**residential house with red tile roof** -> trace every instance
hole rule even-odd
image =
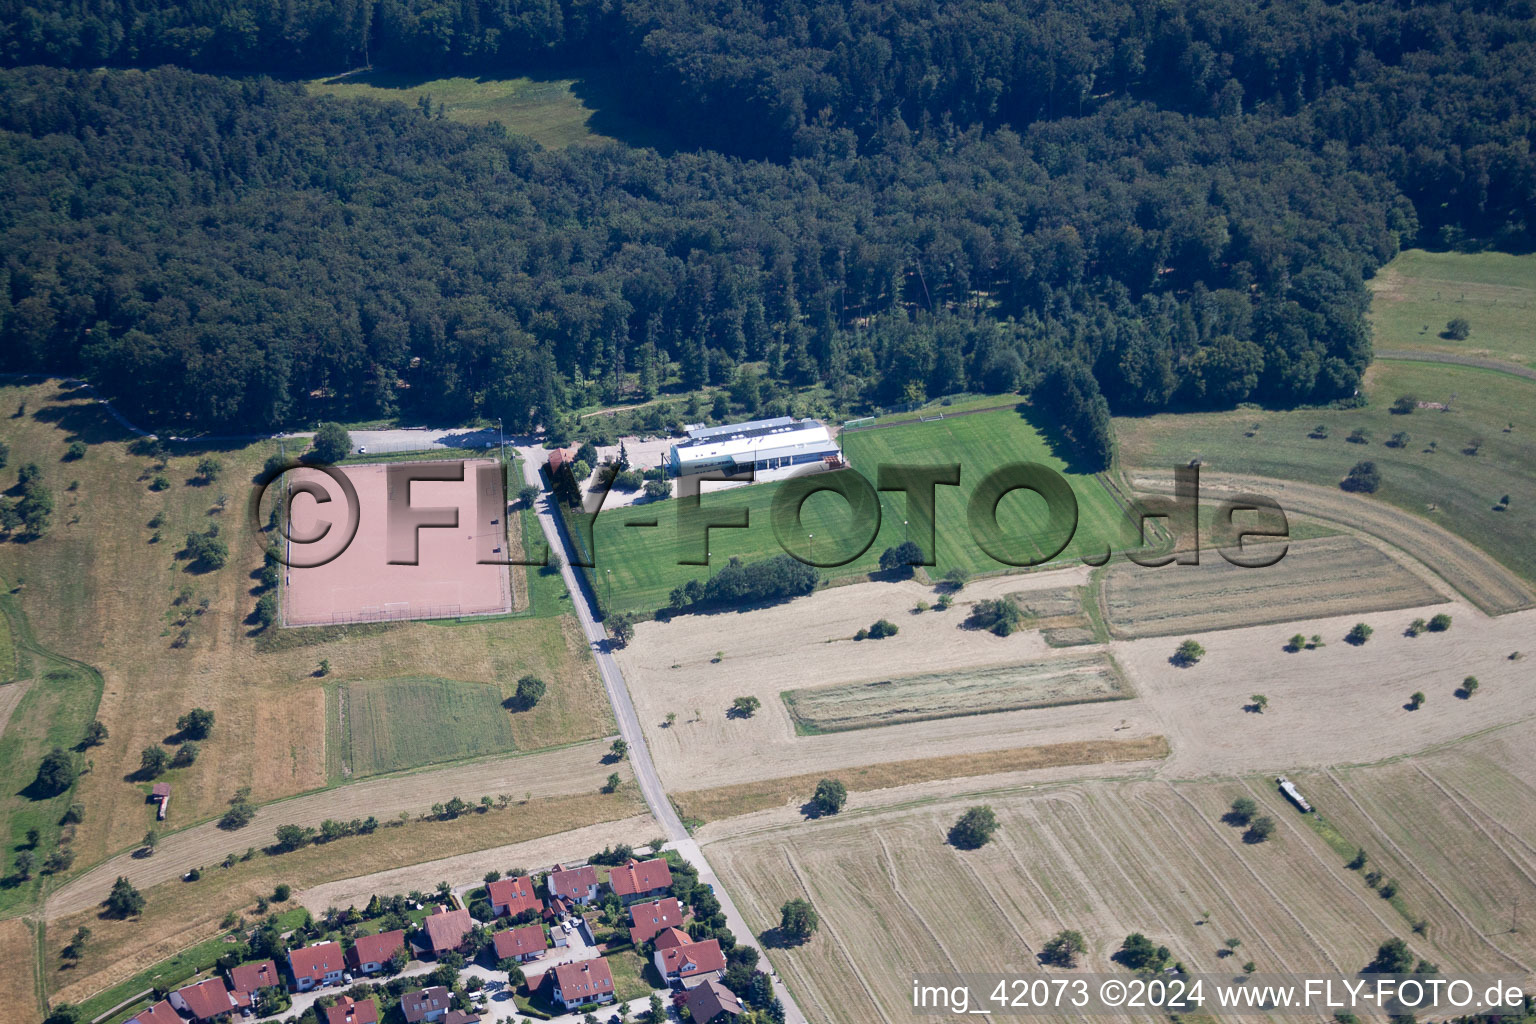
[[[547,887],[551,895],[584,904],[596,899],[599,883],[596,869],[589,864],[573,869],[566,869],[557,864],[547,877]]]
[[[239,1005],[227,988],[222,978],[215,977],[171,992],[168,998],[173,1007],[186,1013],[195,1021],[213,1021],[236,1010]]]
[[[326,1024],[379,1024],[379,1015],[375,1002],[372,998],[358,1001],[344,995],[332,1006],[325,1008]]]
[[[283,987],[275,962],[269,959],[239,965],[230,969],[228,975],[230,992],[241,1005],[253,1005],[256,1001],[256,996],[260,989],[267,987]]]
[[[124,1024],[186,1024],[185,1020],[180,1016],[168,1000],[161,1000],[145,1010],[139,1012],[127,1020]]]
[[[553,1000],[564,1006],[568,1012],[582,1005],[611,1002],[614,998],[614,989],[611,971],[606,959],[597,958],[559,965],[544,974],[545,984],[551,986],[550,994]]]
[[[630,905],[631,926],[630,931],[631,940],[637,945],[649,940],[666,929],[680,927],[683,920],[682,909],[676,897],[668,897],[650,902]]]
[[[729,1019],[740,1015],[744,1008],[739,998],[719,981],[709,979],[687,991],[684,1001],[695,1024],[707,1024],[723,1014]]]
[[[366,974],[377,973],[385,968],[396,951],[405,948],[405,931],[396,929],[371,935],[358,936],[352,948],[346,953],[346,962],[353,972]]]
[[[612,869],[609,879],[610,888],[625,904],[661,896],[671,887],[671,874],[668,862],[662,858],[654,858],[643,862],[631,857],[626,864]]]
[[[548,946],[544,927],[538,923],[497,931],[492,938],[497,961],[510,958],[523,963],[543,956]]]
[[[447,988],[442,986],[433,986],[423,989],[404,993],[401,998],[401,1008],[407,1024],[422,1024],[422,1022],[435,1022],[443,1020],[450,1008],[451,994]]]
[[[443,1024],[478,1024],[481,1020],[478,1014],[454,1009],[448,1011],[447,1015],[443,1018]]]
[[[487,885],[488,902],[497,916],[517,916],[529,911],[538,911],[543,908],[537,896],[531,879],[527,876],[517,876],[492,882]]]
[[[672,927],[664,930],[656,935],[653,944],[654,949],[666,949],[694,941],[687,934],[678,928]]]
[[[678,981],[686,988],[692,988],[711,978],[720,979],[726,967],[726,958],[717,940],[711,939],[699,942],[689,942],[654,951],[653,958],[660,976],[668,981]]]
[[[421,923],[426,934],[428,949],[433,955],[440,955],[446,952],[460,950],[468,933],[474,928],[475,922],[467,910],[461,909],[449,911],[439,905]]]
[[[332,940],[289,951],[288,956],[291,971],[294,978],[294,986],[297,991],[306,991],[318,986],[325,986],[340,982],[345,968],[345,959],[341,945]]]

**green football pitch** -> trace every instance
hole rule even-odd
[[[852,468],[873,484],[881,465],[959,464],[960,486],[939,486],[936,491],[935,566],[928,571],[936,577],[954,566],[979,574],[1008,568],[978,547],[967,522],[967,504],[978,483],[996,468],[1013,463],[1041,463],[1061,474],[1071,486],[1078,506],[1078,527],[1061,560],[1125,549],[1134,543],[1135,532],[1101,474],[1070,473],[1045,435],[1016,410],[1003,409],[888,427],[876,427],[843,433],[841,442]],[[594,528],[595,567],[590,571],[599,599],[613,611],[652,611],[665,606],[672,589],[692,579],[708,577],[733,556],[750,562],[782,552],[771,518],[772,503],[785,484],[774,482],[704,493],[700,506],[706,510],[746,509],[747,527],[709,530],[709,566],[678,564],[686,554],[678,526],[678,501],[664,501],[601,513]],[[853,557],[870,531],[867,524],[855,523],[848,503],[833,493],[816,493],[804,502],[798,527],[784,530],[790,541],[817,563]],[[912,521],[904,493],[880,492],[880,525],[872,543],[852,560],[822,573],[832,579],[875,571],[881,551],[906,539],[910,527],[916,527],[920,545],[927,548],[926,524]],[[1020,560],[1037,557],[1045,538],[1045,501],[1028,491],[1013,491],[997,505],[997,521],[1005,548]],[[654,528],[629,525],[654,519]]]

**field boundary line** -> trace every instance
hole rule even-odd
[[[1362,817],[1365,822],[1398,857],[1402,863],[1430,888],[1477,939],[1526,972],[1531,972],[1532,968],[1488,938],[1447,895],[1443,889],[1420,868],[1415,860],[1407,855],[1342,782],[1330,767],[1323,772]]]
[[[1169,782],[1168,787],[1205,825],[1208,831],[1212,832],[1231,856],[1243,869],[1268,895],[1296,925],[1300,931],[1339,973],[1346,973],[1323,947],[1312,932],[1290,907],[1232,845],[1230,837],[1222,834],[1191,800],[1174,785]]]
[[[1536,879],[1526,867],[1517,861],[1479,820],[1467,811],[1461,801],[1418,764],[1413,762],[1412,767],[1447,798],[1456,808],[1458,813],[1464,818],[1486,838],[1491,846],[1499,852],[1527,881],[1536,887]]]
[[[893,892],[901,902],[920,924],[953,970],[959,974],[960,968],[943,942],[927,922],[926,918],[907,897],[901,886],[894,862],[883,834],[877,828],[875,836],[880,845],[889,881]]]
[[[1308,854],[1330,877],[1334,877],[1328,864],[1307,839],[1309,835],[1316,839],[1318,835],[1309,828],[1303,831],[1288,814],[1281,817],[1281,821],[1287,830],[1299,837]],[[1357,887],[1341,883],[1341,888],[1350,893],[1360,905],[1368,911],[1384,929],[1391,932],[1395,924],[1379,912],[1380,900],[1372,901],[1366,899],[1363,891]],[[1271,805],[1276,802],[1272,799],[1274,791],[1271,787],[1265,787],[1262,792],[1254,790],[1249,780],[1245,778],[1239,780],[1248,791]],[[1295,811],[1288,801],[1279,801],[1286,810]]]
[[[1536,381],[1536,369],[1505,361],[1455,353],[1405,349],[1384,349],[1374,352],[1374,359],[1403,362],[1420,362],[1455,365],[1495,372]]]
[[[829,929],[828,933],[839,952],[864,991],[871,1004],[886,1024],[892,1024],[880,1001],[847,949],[836,929]],[[814,896],[787,842],[783,847],[786,862],[802,892],[808,900]]]
[[[1176,827],[1168,813],[1158,806],[1144,794],[1137,794],[1136,800],[1161,819],[1199,869],[1221,894],[1244,927],[1259,938],[1270,955],[1287,970],[1291,969],[1289,962],[1270,942],[1268,936],[1256,926],[1222,879],[1184,834],[1182,830]],[[1204,822],[1219,839],[1226,839],[1208,822]],[[1223,850],[1230,849],[1224,841],[1220,844]],[[1309,940],[1313,937],[1304,931]]]
[[[1495,824],[1529,852],[1536,855],[1536,849],[1498,820],[1495,815],[1490,814],[1475,801],[1452,783],[1444,783],[1432,777],[1415,763],[1415,767],[1424,773],[1426,777],[1443,789],[1448,788],[1458,798],[1474,808],[1478,813]]]

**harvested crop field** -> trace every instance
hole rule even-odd
[[[1045,941],[1065,927],[1083,932],[1088,948],[1079,963],[1084,971],[1123,973],[1110,959],[1127,933],[1140,930],[1197,973],[1231,970],[1224,940],[1240,939],[1237,962],[1252,958],[1259,971],[1354,973],[1368,962],[1380,941],[1396,936],[1447,971],[1529,971],[1536,934],[1490,934],[1486,940],[1453,923],[1468,912],[1481,928],[1474,902],[1506,890],[1506,921],[1493,931],[1508,931],[1508,899],[1536,897],[1536,884],[1515,870],[1449,885],[1455,861],[1427,866],[1426,894],[1413,904],[1431,923],[1424,935],[1344,866],[1344,860],[1279,797],[1268,777],[1180,783],[1153,781],[1069,783],[986,797],[1002,825],[992,844],[964,853],[945,843],[946,829],[975,798],[916,804],[741,835],[709,843],[705,851],[754,931],[774,925],[783,900],[805,895],[818,910],[823,927],[809,943],[773,952],[773,959],[811,1020],[851,1024],[910,1021],[912,973],[948,971],[1061,975],[1035,961]],[[1219,818],[1234,797],[1254,796],[1279,825],[1274,839],[1251,846]],[[1414,823],[1406,813],[1391,824],[1419,841],[1462,851],[1484,842],[1444,817]]]
[[[851,793],[891,790],[945,780],[964,780],[1015,773],[1036,773],[1051,770],[1154,762],[1167,756],[1170,748],[1163,736],[1147,736],[1134,739],[1089,740],[986,752],[860,765],[836,772]],[[813,792],[821,774],[815,773],[670,794],[679,814],[704,821],[715,821],[770,809],[799,805]],[[952,785],[963,786],[974,783],[959,782]]]
[[[1374,545],[1347,535],[1290,543],[1288,553],[1276,564],[1261,568],[1235,567],[1213,552],[1206,552],[1198,566],[1170,566],[1152,570],[1128,562],[1115,565],[1105,576],[1101,597],[1110,629],[1117,637],[1155,637],[1289,621],[1305,617],[1383,611],[1431,604],[1444,598],[1421,577]]]
[[[936,589],[913,580],[858,584],[834,588],[750,614],[690,615],[638,624],[634,640],[616,652],[659,773],[668,789],[691,790],[706,782],[716,787],[889,761],[972,754],[1085,740],[1136,738],[1161,734],[1162,728],[1137,701],[1095,702],[890,725],[818,735],[800,735],[780,695],[787,689],[854,684],[916,674],[954,674],[997,665],[1078,657],[1072,652],[1052,650],[1035,631],[1023,630],[1006,637],[963,627],[968,602],[1032,589],[1084,584],[1089,572],[1082,566],[1058,571],[988,578],[965,586],[951,609],[915,612],[918,601],[934,601]],[[899,624],[899,634],[880,640],[853,641],[856,631],[880,617]],[[752,717],[727,717],[727,710],[738,696],[755,696],[762,704]]]
[[[415,678],[343,683],[337,688],[335,713],[327,716],[331,726],[342,734],[333,746],[345,757],[340,775],[356,777],[510,751],[515,747],[509,713],[501,706],[502,692],[500,685],[431,678]]]
[[[1129,693],[1110,657],[1100,651],[1087,652],[965,670],[908,675],[873,681],[787,691],[782,695],[799,733],[812,734],[876,727],[901,723],[1065,704],[1117,699]]]

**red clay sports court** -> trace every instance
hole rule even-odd
[[[478,564],[487,552],[497,559],[506,558],[505,521],[507,507],[499,473],[489,476],[497,492],[480,505],[478,467],[496,465],[494,460],[465,460],[462,481],[418,480],[410,483],[410,503],[416,508],[457,507],[458,525],[452,528],[420,528],[418,565],[391,565],[387,561],[389,484],[386,464],[336,466],[355,487],[360,508],[357,534],[345,550],[328,563],[310,568],[283,567],[282,625],[297,626],[502,614],[512,611],[509,566]],[[339,535],[346,522],[346,501],[335,481],[315,469],[297,469],[284,478],[287,486],[298,480],[313,480],[326,487],[333,500],[322,505],[305,493],[294,495],[289,507],[291,535],[303,537],[327,519],[335,522],[331,535]],[[477,510],[482,507],[494,508],[494,522],[484,522]]]

